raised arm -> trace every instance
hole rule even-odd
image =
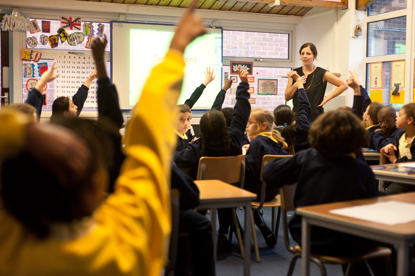
[[[224,85],[222,89],[218,94],[216,97],[211,109],[221,110],[222,108],[223,103],[225,99],[226,91],[231,87],[232,83],[232,79],[227,79],[229,80],[226,80]]]
[[[203,73],[205,74],[205,79],[203,83],[198,87],[195,90],[192,94],[189,99],[186,100],[184,104],[188,105],[191,108],[193,108],[194,104],[195,104],[202,94],[204,90],[209,83],[215,79],[214,70],[209,67],[207,67],[206,70],[207,71]]]
[[[318,105],[318,107],[322,107],[323,106],[329,101],[343,93],[343,92],[347,90],[348,86],[347,85],[344,81],[339,78],[335,76],[331,73],[327,71],[324,75],[323,81],[326,81],[338,87],[332,92],[332,93],[325,97],[324,98],[322,102]]]
[[[247,76],[247,72],[245,71],[239,72],[239,76],[241,80],[236,92],[236,102],[233,113],[231,119],[231,127],[229,132],[232,137],[238,137],[241,143],[240,147],[241,149],[243,144],[242,142],[244,134],[249,117],[251,110],[251,106],[249,102],[250,95],[248,91],[249,87]]]
[[[347,85],[351,88],[353,89],[354,95],[352,110],[352,111],[355,115],[361,119],[363,118],[363,114],[365,109],[363,107],[363,99],[361,91],[361,85],[356,72],[352,70],[348,70],[351,76],[346,80]]]

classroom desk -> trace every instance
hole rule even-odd
[[[216,260],[216,208],[235,208],[241,206],[245,206],[245,225],[244,248],[244,254],[245,258],[244,267],[244,275],[250,275],[250,271],[251,241],[250,243],[251,235],[251,221],[250,217],[251,207],[251,201],[256,198],[256,194],[247,191],[218,180],[198,180],[194,181],[198,187],[200,192],[200,205],[196,208],[201,209],[211,209],[211,216],[212,234],[214,241],[214,252]]]
[[[363,155],[366,161],[378,161],[380,164],[380,153],[374,152],[363,152]]]
[[[329,213],[330,210],[347,207],[370,204],[380,202],[391,201],[391,200],[415,204],[415,193],[409,193],[380,197],[372,199],[357,200],[310,206],[297,208],[296,213],[302,216],[302,276],[309,276],[310,237],[310,226],[314,225],[375,240],[391,244],[398,244],[397,276],[406,276],[408,273],[409,243],[415,241],[415,221],[394,225],[387,225],[349,217]]]
[[[381,181],[389,181],[401,183],[406,184],[411,184],[415,185],[415,174],[410,174],[380,170],[376,170],[372,168],[372,170],[375,176],[375,178]],[[409,162],[412,163],[414,162]]]

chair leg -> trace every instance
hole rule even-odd
[[[276,211],[276,207],[272,207],[272,232],[275,233],[275,219],[276,213],[275,215]]]
[[[301,255],[297,253],[298,254],[295,254],[292,258],[290,262],[289,269],[287,273],[287,276],[291,276],[295,267],[296,262],[299,257],[301,257]]]
[[[326,270],[324,265],[319,259],[312,257],[311,256],[310,260],[317,264],[319,267],[321,271],[321,275],[324,276],[326,276],[327,275]]]
[[[233,212],[234,228],[235,228],[238,241],[240,248],[241,253],[241,257],[244,258],[244,249],[243,245],[242,238],[239,226],[239,222],[237,217],[236,214],[236,210],[234,209],[231,211]]]
[[[351,266],[351,263],[348,263],[346,270],[344,275],[347,276],[349,275]]]
[[[395,273],[393,273],[393,269],[391,260],[389,256],[388,256],[384,258],[386,263],[387,269],[387,275],[391,276]]]
[[[251,222],[252,232],[254,243],[255,252],[256,258],[256,260],[259,264],[260,260],[259,251],[258,247],[257,238],[256,232],[254,219],[253,214],[253,209],[251,212]]]
[[[278,236],[279,228],[281,217],[281,207],[278,207],[277,215],[276,224],[276,228],[274,232],[274,234],[276,238],[276,239],[278,243]]]

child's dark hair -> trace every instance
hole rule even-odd
[[[69,110],[70,99],[67,97],[63,96],[55,99],[52,105],[52,115],[50,119],[51,122],[54,122],[58,119],[56,118],[62,117],[64,116],[64,112],[68,112]]]
[[[228,108],[223,108],[221,111],[224,115],[226,121],[226,125],[229,129],[231,127],[231,123],[232,115],[234,111],[234,109],[233,108],[227,107]]]
[[[404,105],[402,108],[405,112],[407,118],[411,117],[413,118],[413,122],[412,125],[415,125],[415,103],[411,103]]]
[[[186,104],[181,104],[183,105],[178,105],[179,109],[179,113],[184,113],[188,112],[191,113],[191,111],[190,107]]]
[[[83,204],[84,191],[90,187],[94,174],[107,169],[106,165],[107,160],[111,160],[111,148],[105,134],[102,130],[99,122],[90,120],[83,120],[76,118],[64,118],[60,124],[70,129],[82,139],[91,151],[91,158],[87,170],[87,175],[81,179],[75,175],[68,175],[64,178],[58,178],[50,168],[40,164],[27,152],[22,152],[19,156],[4,160],[0,167],[0,179],[2,187],[0,195],[4,208],[19,221],[31,232],[40,239],[48,237],[51,223],[66,223],[90,215]]]
[[[293,119],[293,114],[290,106],[286,105],[281,105],[277,107],[276,107],[273,112],[274,116],[274,122],[276,126],[283,126],[280,131],[282,136],[287,144],[287,148],[289,152],[289,154],[294,154],[295,137],[295,133],[296,129],[294,120]]]
[[[379,111],[384,107],[383,105],[377,102],[372,102],[369,106],[368,115],[369,115],[371,120],[375,125],[379,124],[378,115]]]
[[[359,149],[367,144],[369,137],[367,130],[362,126],[359,119],[352,113],[348,111],[334,110],[325,113],[321,115],[312,123],[309,134],[309,141],[311,146],[319,151],[322,155],[333,158],[344,156],[347,154],[355,153]]]
[[[228,128],[226,127],[226,123],[225,118],[222,112],[217,110],[211,110],[203,115],[200,121],[201,141],[201,156],[209,156],[209,152],[205,144],[210,140],[219,138],[223,138],[223,143],[226,155],[230,155],[230,136],[228,132]]]
[[[299,52],[301,56],[301,52],[304,48],[309,47],[312,52],[315,58],[316,56],[317,58],[317,54],[318,54],[316,46],[312,43],[306,43],[301,46]]]
[[[24,113],[27,115],[33,116],[34,113],[36,113],[36,108],[35,108],[31,105],[24,103],[13,103],[15,104],[10,104],[9,107]]]

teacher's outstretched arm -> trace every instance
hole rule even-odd
[[[330,83],[333,85],[337,86],[337,87],[332,93],[325,97],[324,98],[322,102],[318,105],[318,107],[322,107],[323,106],[329,101],[338,96],[348,89],[346,82],[335,76],[331,73],[330,72],[326,72],[324,75],[323,81],[326,82]]]

